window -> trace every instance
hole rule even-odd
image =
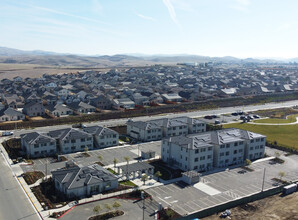
[[[221,154],[220,152],[220,156],[224,156],[224,155],[223,151]]]
[[[222,149],[226,147],[224,145],[220,145],[220,149]]]
[[[243,151],[243,149],[239,149],[239,153],[242,153]]]
[[[210,159],[212,158],[212,155],[208,155],[207,158]]]
[[[193,161],[197,162],[198,160],[198,158],[194,158],[196,159]]]
[[[212,149],[212,147],[208,147],[208,151],[211,151]]]
[[[151,133],[151,131],[149,129],[147,133]]]
[[[85,138],[81,138],[81,142],[85,142]]]
[[[199,150],[197,148],[195,151],[195,154],[199,153]]]
[[[227,151],[226,154],[227,157],[229,155],[229,151]]]
[[[85,145],[81,145],[81,149],[84,149],[85,147]]]
[[[238,145],[243,145],[243,141],[242,141],[238,143],[240,144]]]
[[[201,148],[201,152],[205,152],[206,150],[206,148]]]
[[[236,142],[235,141],[234,146],[238,146],[238,142]]]
[[[261,141],[264,141],[264,138],[261,138]]]
[[[34,148],[39,148],[39,145],[38,144],[34,144]]]
[[[74,146],[72,146],[71,149],[74,150],[77,148]]]
[[[263,149],[264,146],[262,145],[260,145],[260,149]]]
[[[64,142],[65,144],[69,143],[69,140],[65,140]]]
[[[250,150],[253,150],[253,147],[250,147]]]
[[[234,150],[234,154],[237,154],[237,150]]]
[[[201,160],[205,160],[205,156],[201,156],[200,159]]]
[[[235,156],[233,159],[233,161],[234,163],[237,159]]]
[[[250,143],[254,143],[254,142],[253,138],[251,141],[250,139]]]
[[[198,169],[198,166],[194,166],[194,170]]]
[[[104,136],[101,136],[100,139],[104,139]]]
[[[185,158],[186,162],[188,158],[186,156]]]
[[[89,141],[93,138],[87,138],[88,142]]]
[[[113,141],[113,144],[116,144],[116,141]]]
[[[259,137],[257,140],[256,138],[256,142],[259,142],[260,141]]]
[[[116,135],[114,133],[113,138],[116,138]]]
[[[173,130],[176,130],[176,127],[173,127]]]
[[[230,144],[226,144],[226,148],[229,148],[230,146]]]
[[[229,163],[229,159],[226,159],[225,162],[226,164]]]
[[[71,140],[71,143],[76,143],[76,140],[72,139],[74,140]]]

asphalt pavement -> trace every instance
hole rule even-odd
[[[175,113],[164,114],[153,116],[146,116],[136,117],[132,119],[136,121],[139,120],[145,121],[148,120],[158,119],[167,117],[170,118],[184,116],[193,117],[191,118],[203,117],[207,115],[214,115],[227,114],[235,112],[239,110],[246,112],[249,111],[255,111],[260,110],[277,108],[286,107],[290,107],[298,105],[298,100],[294,100],[292,101],[283,102],[275,103],[268,103],[260,105],[239,106],[214,109],[203,111],[196,111],[179,113]],[[47,132],[51,130],[66,128],[70,128],[70,125],[59,125],[55,126],[40,127],[33,129],[23,129],[14,131],[14,136],[17,137],[22,134],[31,132],[35,131],[42,132]],[[128,118],[124,119],[116,119],[86,123],[84,124],[88,126],[99,125],[109,127],[125,125],[128,119]]]
[[[38,220],[40,219],[21,187],[17,181],[17,180],[13,175],[11,170],[8,166],[5,160],[1,154],[0,157],[0,220],[20,220],[18,219],[26,220]]]

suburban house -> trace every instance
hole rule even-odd
[[[173,102],[180,102],[182,101],[182,97],[180,96],[176,93],[172,93],[168,94],[162,94],[162,97],[166,103],[166,101]]]
[[[145,141],[161,140],[162,138],[167,137],[175,136],[184,135],[201,132],[206,132],[206,123],[199,120],[186,117],[179,117],[177,118],[172,118],[170,119],[166,118],[147,121],[146,122],[142,121],[137,121],[135,122],[131,120],[127,122],[127,134],[132,137],[138,140]]]
[[[110,99],[103,95],[99,95],[98,97],[90,99],[90,104],[102,110],[104,110],[111,109],[112,105],[112,103]]]
[[[111,129],[100,126],[90,126],[92,127],[87,127],[83,129],[85,132],[90,134],[93,135],[94,142],[94,146],[97,148],[102,148],[114,146],[118,146],[119,142],[119,134],[115,131]]]
[[[58,104],[54,105],[50,105],[46,106],[46,110],[48,110],[50,114],[51,114],[57,117],[72,115],[73,115],[73,110],[67,107],[66,105],[62,104]]]
[[[266,136],[248,131],[239,129],[231,128],[233,129],[227,129],[188,135],[186,136],[170,137],[162,141],[162,148],[161,152],[163,161],[182,170],[187,171],[191,170],[202,171],[210,170],[216,167],[218,168],[236,164],[243,164],[245,159],[255,160],[264,157]]]
[[[73,102],[69,104],[68,103],[68,107],[72,109],[77,112],[82,113],[89,113],[97,111],[95,110],[97,109],[93,106],[83,102]]]
[[[49,130],[48,135],[53,138],[56,139],[57,143],[58,152],[62,153],[63,154],[76,152],[83,151],[86,147],[90,150],[94,149],[93,148],[93,139],[92,135],[78,129],[71,128],[67,128],[65,129],[56,130],[50,131]]]
[[[74,166],[63,169],[55,170],[57,171],[52,171],[52,177],[57,191],[64,194],[68,198],[81,198],[94,195],[94,194],[98,194],[105,191],[114,189],[118,187],[118,178],[113,174],[107,170],[100,166],[96,164],[85,167]]]
[[[22,149],[27,156],[31,158],[41,157],[48,156],[52,156],[57,152],[56,147],[56,141],[55,139],[50,137],[45,134],[34,132],[30,133],[24,134],[21,135],[21,143]]]
[[[24,113],[30,117],[39,116],[44,116],[45,114],[45,109],[42,103],[40,102],[32,102],[28,103],[24,106],[23,111]]]
[[[1,122],[6,121],[12,121],[23,120],[25,119],[25,115],[22,113],[12,108],[7,108],[9,109],[4,109],[0,110],[0,120]]]
[[[112,104],[115,109],[122,109],[120,108],[127,109],[134,109],[135,107],[135,101],[134,103],[131,99],[127,98],[123,98],[121,99],[115,99],[113,100],[113,104]]]

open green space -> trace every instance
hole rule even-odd
[[[291,115],[286,118],[288,119],[285,119],[272,118],[264,119],[256,120],[253,122],[258,123],[270,123],[274,124],[285,123],[291,123],[296,122],[296,117],[298,117],[298,114],[295,115]]]
[[[287,148],[298,149],[298,124],[292,125],[259,125],[255,124],[239,123],[234,123],[232,124],[226,124],[222,127],[227,128],[237,128],[247,130],[265,135],[267,136],[267,141],[271,143],[275,142],[276,141],[278,145],[282,146]]]

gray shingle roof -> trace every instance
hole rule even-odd
[[[15,116],[23,116],[25,115],[20,112],[12,108],[9,108],[5,110],[4,109],[0,111],[0,116],[4,115]]]
[[[67,128],[65,129],[56,130],[52,131],[49,131],[48,135],[56,139],[63,140],[68,140],[84,138],[92,138],[92,135],[80,130],[72,128]]]
[[[83,167],[81,168],[77,166],[59,170],[55,171],[52,172],[53,178],[55,179],[62,184],[63,184],[66,189],[68,189],[79,188],[87,185],[91,185],[102,182],[107,182],[115,180],[117,180],[117,177],[102,167],[96,164],[87,167]]]
[[[32,144],[41,144],[51,142],[55,142],[55,139],[50,137],[45,134],[38,133],[36,132],[31,132],[33,133],[22,134],[21,137],[24,141],[31,145]]]
[[[117,132],[111,129],[100,126],[90,126],[92,127],[87,127],[83,129],[86,132],[90,134],[99,136],[102,135],[106,135],[110,134],[111,135],[118,134]]]

